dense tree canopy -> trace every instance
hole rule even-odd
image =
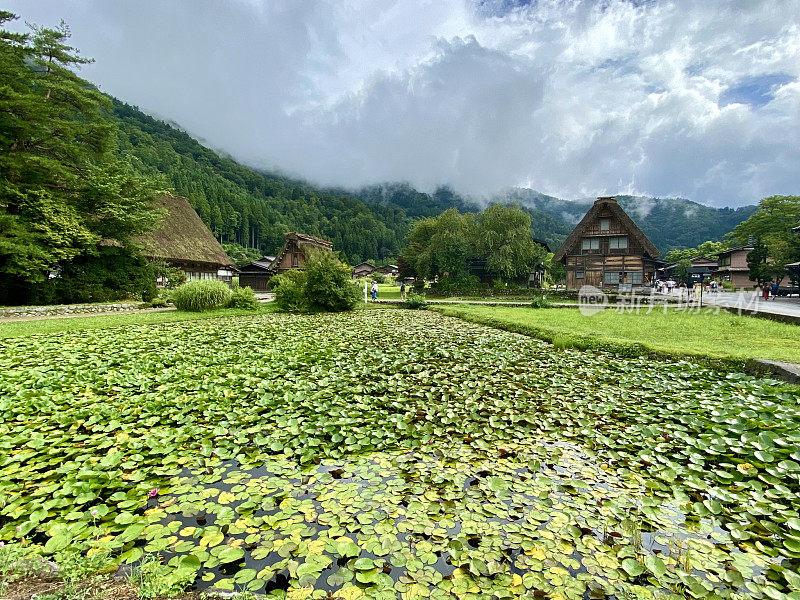
[[[31,36],[0,31],[0,203],[0,284],[5,294],[22,293],[33,284],[45,281],[49,271],[66,262],[99,254],[101,240],[114,240],[121,246],[129,245],[131,237],[151,229],[161,216],[148,205],[154,191],[150,183],[114,154],[115,130],[107,117],[110,101],[72,71],[74,67],[89,61],[68,45],[69,30],[63,23],[56,29],[33,27]],[[0,12],[0,24],[16,17],[9,12]]]
[[[787,275],[784,265],[800,260],[800,236],[791,230],[800,224],[800,196],[771,196],[761,200],[757,211],[749,218],[737,226],[730,235],[731,239],[741,244],[745,244],[752,240],[756,242],[754,256],[749,260],[755,269],[753,273],[756,281],[781,280]]]
[[[535,266],[543,263],[546,258],[547,252],[543,246],[535,242],[531,236],[531,216],[516,206],[494,204],[490,206],[479,215],[476,230],[476,251],[478,256],[485,257],[487,262],[487,270],[505,280],[512,280],[528,274]]]
[[[470,213],[461,214],[456,208],[448,209],[438,216],[426,218],[415,223],[409,235],[409,244],[402,254],[400,261],[410,274],[427,279],[446,277],[451,281],[459,281],[478,272],[485,273],[494,278],[509,281],[525,276],[538,265],[543,264],[547,257],[547,251],[531,237],[531,216],[517,206],[494,204],[478,215]]]

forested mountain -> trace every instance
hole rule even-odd
[[[221,241],[259,247],[265,254],[277,251],[283,243],[283,232],[296,230],[326,238],[352,262],[397,255],[411,222],[404,210],[391,204],[368,206],[353,195],[326,191],[283,177],[257,172],[204,147],[186,133],[155,119],[124,103],[114,102],[114,117],[119,129],[118,152],[136,157],[135,165],[146,174],[162,178],[165,187],[171,187],[180,195],[187,197],[204,221]]]
[[[462,212],[478,212],[485,203],[459,195],[448,187],[441,187],[432,193],[421,192],[404,183],[391,183],[371,186],[354,191],[337,188],[324,189],[286,177],[254,170],[203,146],[185,132],[153,118],[126,104],[114,102],[114,117],[119,128],[119,151],[134,156],[140,169],[149,175],[162,177],[165,186],[186,197],[220,240],[258,248],[266,254],[274,252],[282,245],[284,232],[296,230],[330,239],[351,263],[396,256],[403,247],[411,224],[415,219],[434,216],[453,206]],[[755,211],[754,205],[737,209],[717,209],[683,199],[618,196],[620,203],[659,249],[664,253],[674,248],[694,247],[707,240],[718,240]],[[593,199],[571,201],[545,195],[530,189],[512,188],[494,196],[491,202],[520,204],[532,217],[532,234],[555,250],[587,211]]]

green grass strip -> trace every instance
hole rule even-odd
[[[453,307],[437,306],[431,308],[442,314],[461,318],[465,320],[531,336],[553,343],[556,347],[606,351],[629,357],[641,356],[689,358],[719,368],[753,368],[752,360],[761,359],[800,363],[800,328],[795,325],[730,314],[725,312],[692,314],[676,310],[629,313],[606,310],[591,316],[585,316],[575,309],[541,309],[510,307],[458,305]]]

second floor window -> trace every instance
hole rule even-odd
[[[582,243],[582,250],[595,250],[599,249],[599,238],[583,238]]]
[[[602,231],[609,231],[610,229],[610,223],[611,219],[606,217],[607,218],[601,218],[599,219],[600,229]]]
[[[628,246],[627,240],[627,236],[619,236],[617,237],[613,237],[609,238],[609,249],[626,249]]]

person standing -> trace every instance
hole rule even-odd
[[[773,301],[777,297],[778,293],[779,286],[777,282],[773,282],[771,287],[772,297]]]
[[[762,290],[762,300],[766,301],[769,299],[770,287],[770,286],[769,282],[765,282],[763,285]]]
[[[378,291],[378,287],[377,282],[373,281],[372,284],[371,290],[372,294],[372,299],[373,301],[377,301]]]
[[[402,281],[401,284],[400,289],[401,301],[404,302],[406,301],[406,285],[405,281]]]

